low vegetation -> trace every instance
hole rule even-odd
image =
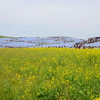
[[[3,48],[1,49],[0,50],[0,100],[100,100],[100,50],[98,49],[77,49],[57,48],[7,48]]]
[[[12,37],[2,36],[0,34],[0,38],[10,38]]]

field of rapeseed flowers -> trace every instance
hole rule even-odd
[[[0,50],[0,100],[100,100],[100,50],[98,49],[77,49],[57,48],[11,48],[13,49],[7,48],[3,48],[1,49]]]

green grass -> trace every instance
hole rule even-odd
[[[100,50],[98,49],[77,49],[57,48],[7,48],[3,48],[1,49],[0,50],[0,100],[94,100],[100,100],[98,99],[94,99],[100,97]]]
[[[0,36],[0,38],[10,38],[12,37],[4,36]]]

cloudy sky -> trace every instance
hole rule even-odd
[[[39,37],[56,36],[65,36],[79,38],[87,39],[87,38],[96,36],[100,36],[100,0],[0,0],[0,35],[9,36],[22,37],[36,37],[41,36]]]

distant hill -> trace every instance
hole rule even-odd
[[[10,38],[12,37],[5,36],[1,36],[0,34],[0,38]]]
[[[90,38],[87,40],[75,38],[63,36],[58,36],[42,37],[14,37],[0,36],[0,46],[1,48],[5,47],[4,48],[8,47],[10,48],[19,47],[17,48],[22,47],[29,47],[27,48],[31,47],[29,48],[38,47],[56,47],[63,48],[63,47],[74,48],[72,47],[79,48],[84,46],[86,47],[90,47],[88,46],[94,47],[92,46],[100,47],[100,37]]]

